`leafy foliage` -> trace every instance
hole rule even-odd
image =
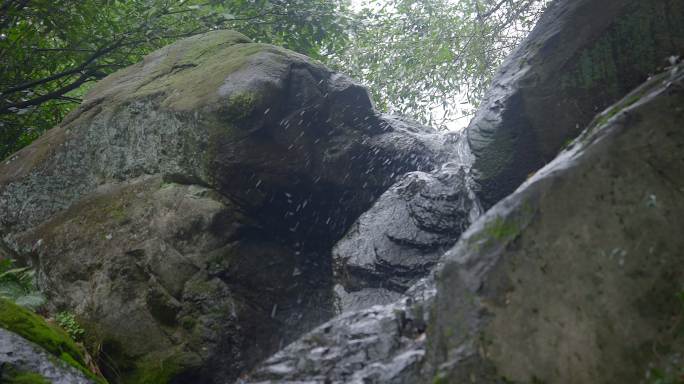
[[[11,301],[21,306],[34,310],[41,306],[45,303],[45,298],[38,290],[35,284],[35,272],[29,268],[25,267],[16,267],[11,259],[0,260],[0,297]]]
[[[337,56],[335,66],[346,70],[369,86],[378,105],[388,111],[412,116],[432,125],[440,125],[470,115],[481,99],[496,69],[507,55],[531,30],[549,0],[386,0],[379,7],[375,1],[366,1],[352,26],[353,43],[348,50]]]
[[[58,313],[55,317],[55,320],[59,326],[67,332],[72,339],[77,341],[82,340],[85,333],[85,331],[80,325],[76,319],[75,315],[70,312],[63,311]]]

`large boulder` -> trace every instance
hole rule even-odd
[[[564,145],[577,136],[595,115],[614,103],[668,64],[668,58],[684,54],[684,2],[668,0],[583,0],[571,1],[557,0],[550,5],[531,34],[503,64],[476,115],[467,129],[470,146],[476,159],[473,166],[481,189],[479,196],[484,206],[488,208],[512,192],[531,174],[554,158]]]
[[[366,89],[292,51],[252,42],[238,33],[219,31],[189,38],[150,54],[141,62],[102,80],[87,96],[82,106],[54,129],[0,165],[0,217],[2,245],[37,268],[40,287],[47,293],[51,310],[68,309],[76,313],[96,345],[101,345],[102,370],[114,382],[160,382],[177,381],[225,382],[303,332],[328,319],[333,314],[331,248],[353,222],[401,173],[432,169],[445,160],[452,144],[431,129],[375,113]]]
[[[515,192],[488,211],[445,256],[444,266],[436,281],[438,290],[428,329],[429,363],[438,372],[434,382],[605,383],[679,382],[684,353],[683,303],[684,266],[682,229],[684,225],[684,64],[657,76],[596,118],[580,138]]]

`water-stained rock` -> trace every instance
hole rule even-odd
[[[379,198],[377,202],[357,220],[342,240],[338,242],[333,250],[336,278],[343,292],[338,295],[340,299],[340,310],[389,303],[397,299],[397,293],[403,293],[417,281],[428,274],[444,252],[456,242],[463,231],[482,213],[473,188],[473,182],[465,166],[456,162],[449,162],[433,173],[411,172],[404,176]]]
[[[656,374],[674,381],[681,377],[684,335],[680,319],[684,314],[681,292],[684,285],[684,239],[681,235],[684,217],[684,64],[657,76],[597,117],[585,132],[554,160],[511,195],[490,209],[445,256],[444,267],[437,279],[437,295],[428,329],[429,360],[439,382],[475,382],[638,383],[656,379]]]
[[[475,190],[476,186],[471,176],[470,165],[474,161],[465,136],[463,132],[444,134],[451,150],[447,161],[432,172],[417,171],[406,174],[387,190],[352,226],[345,236],[333,247],[333,257],[338,307],[340,311],[359,309],[374,305],[391,303],[416,282],[427,275],[445,251],[455,244],[461,234],[482,212]]]
[[[466,133],[468,140],[456,140],[457,157],[441,170],[412,173],[397,181],[355,224],[335,248],[336,292],[344,313],[289,346],[259,366],[245,382],[499,382],[570,382],[580,374],[580,382],[640,382],[650,367],[671,373],[681,364],[681,338],[666,342],[681,313],[675,299],[681,283],[681,263],[675,250],[682,247],[671,237],[680,224],[681,186],[664,180],[681,179],[681,144],[664,142],[682,117],[679,96],[670,99],[666,87],[679,88],[676,84],[652,83],[644,101],[665,100],[671,106],[632,121],[633,111],[624,112],[625,119],[613,122],[600,134],[591,127],[583,140],[476,224],[459,244],[447,252],[447,268],[439,276],[437,303],[432,305],[430,293],[414,301],[410,288],[406,297],[397,295],[439,260],[441,251],[457,241],[462,230],[478,215],[476,193],[487,207],[509,194],[531,174],[553,159],[595,116],[668,63],[668,57],[681,51],[682,36],[680,4],[661,0],[650,2],[626,1],[554,1],[535,30],[500,70],[486,99]],[[433,308],[419,313],[429,338],[404,339],[401,335],[402,313],[411,313],[410,306]],[[643,89],[597,119],[595,125],[604,127],[610,118],[645,95]],[[628,158],[634,147],[643,155],[662,161],[648,162]],[[652,145],[640,143],[638,135],[650,137],[654,129],[661,129]],[[631,266],[623,259],[631,246],[640,249]],[[649,212],[663,193],[667,196],[667,208]],[[638,234],[641,223],[654,223],[643,236]],[[420,282],[426,292],[434,292],[429,278]],[[662,304],[639,310],[646,302],[657,302],[662,294]],[[625,130],[635,135],[626,142],[620,138]],[[629,338],[643,327],[646,335]],[[644,248],[650,235],[656,245]],[[617,330],[621,315],[627,327]],[[527,230],[528,244],[518,241]],[[652,249],[664,252],[645,256]],[[453,200],[433,197],[461,196]],[[649,354],[654,345],[663,349]],[[466,219],[469,205],[473,216]],[[638,124],[627,129],[623,123]]]
[[[512,192],[531,174],[552,160],[563,147],[581,132],[595,115],[617,101],[652,75],[668,65],[668,58],[684,54],[684,4],[678,1],[664,0],[586,0],[570,1],[556,0],[550,5],[531,34],[507,59],[496,75],[490,89],[467,130],[470,146],[476,158],[474,165],[477,180],[481,187],[479,196],[484,206],[488,208]]]
[[[667,64],[670,57],[684,52],[684,7],[667,0],[657,0],[653,2],[612,0],[600,2],[582,1],[553,1],[528,38],[510,56],[496,74],[493,83],[476,115],[460,139],[456,139],[455,154],[444,170],[427,173],[415,173],[400,180],[367,212],[356,223],[334,250],[339,296],[342,309],[386,302],[390,292],[401,292],[426,273],[444,251],[455,243],[464,229],[481,213],[480,205],[488,208],[512,192],[528,177],[555,157],[562,147],[579,134],[594,115],[616,101]],[[381,293],[373,300],[374,293]]]
[[[102,349],[102,369],[113,382],[154,382],[181,381],[224,382],[333,314],[331,248],[353,222],[398,176],[412,170],[431,170],[446,159],[450,143],[434,130],[375,112],[366,90],[345,77],[288,50],[251,42],[239,33],[218,31],[182,40],[147,56],[142,62],[105,78],[90,92],[82,105],[60,125],[0,165],[0,217],[3,245],[36,267],[40,287],[47,293],[51,310],[68,309],[76,313]]]

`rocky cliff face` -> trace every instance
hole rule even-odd
[[[487,382],[495,381],[573,383],[643,382],[657,369],[662,371],[683,366],[684,341],[680,319],[684,305],[677,296],[684,281],[681,229],[684,224],[684,133],[681,129],[684,113],[684,66],[679,65],[656,77],[596,118],[579,138],[517,191],[488,211],[445,256],[444,267],[438,277],[437,296],[428,333],[432,365],[439,366],[440,377],[456,382],[470,378]]]
[[[237,33],[217,32],[184,40],[150,55],[145,61],[105,79],[65,123],[0,165],[0,251],[35,265],[52,310],[69,309],[78,314],[94,343],[102,343],[101,366],[110,382],[227,382],[248,371],[238,382],[405,383],[428,382],[637,382],[675,373],[682,365],[682,304],[676,300],[683,284],[680,230],[684,215],[682,138],[684,67],[666,61],[684,51],[683,7],[675,1],[555,1],[527,40],[504,64],[479,112],[464,133],[442,134],[403,119],[376,114],[364,88],[288,50],[253,43]],[[625,97],[629,91],[668,65],[673,65]]]
[[[480,381],[491,382],[613,382],[610,375],[623,368],[615,356],[622,356],[633,365],[618,375],[623,382],[640,382],[652,367],[671,369],[680,365],[681,341],[661,343],[669,332],[681,332],[670,319],[680,317],[675,297],[682,283],[681,274],[665,272],[668,267],[681,270],[676,241],[664,240],[675,233],[663,232],[652,239],[658,243],[667,243],[663,264],[650,265],[657,258],[636,261],[629,275],[649,274],[649,278],[625,281],[624,256],[654,232],[635,239],[615,232],[634,231],[640,221],[660,220],[660,225],[679,229],[681,187],[660,180],[658,185],[671,199],[674,216],[648,218],[619,213],[618,225],[609,217],[614,199],[636,211],[658,199],[646,191],[665,167],[676,173],[672,164],[681,161],[681,145],[662,142],[663,151],[671,155],[656,162],[633,164],[596,174],[596,183],[584,179],[588,172],[568,171],[565,167],[589,167],[602,162],[620,164],[639,143],[638,135],[626,141],[615,141],[623,128],[612,128],[615,136],[605,141],[597,126],[605,127],[619,111],[643,97],[645,111],[661,102],[670,107],[642,115],[640,125],[629,130],[653,132],[654,141],[665,140],[681,119],[678,95],[669,94],[680,78],[663,75],[598,117],[574,148],[571,162],[567,153],[537,176],[546,182],[526,185],[475,223],[463,240],[447,252],[440,265],[441,249],[455,245],[464,229],[479,215],[477,194],[490,206],[513,190],[572,141],[598,111],[614,102],[668,63],[668,58],[683,50],[680,26],[663,27],[658,20],[682,19],[681,6],[670,2],[622,2],[556,1],[528,39],[507,61],[462,141],[454,164],[428,173],[412,173],[396,183],[352,227],[334,249],[343,306],[348,312],[320,327],[260,365],[247,382],[391,382],[395,383]],[[628,332],[638,332],[641,326],[648,335],[632,342],[611,342],[613,336],[629,339]],[[523,267],[542,275],[555,265],[556,274],[551,278],[517,274]],[[611,269],[593,262],[597,252],[618,264]],[[616,311],[625,316],[623,334],[603,333],[620,323]],[[668,304],[644,311],[638,303],[661,299]],[[644,351],[649,343],[670,352],[650,354]],[[611,60],[630,60],[609,73]],[[627,284],[635,290],[618,299],[622,285]],[[632,189],[629,201],[622,201],[620,188]],[[643,179],[628,172],[631,167],[651,176]],[[532,218],[539,219],[537,233],[527,227]],[[539,298],[536,306],[526,306],[527,295]],[[595,361],[613,365],[600,374]],[[529,235],[530,246],[523,247],[516,239]],[[614,245],[591,246],[596,239],[604,239]],[[438,274],[436,287],[432,273],[418,281],[430,268]],[[576,76],[586,76],[597,83],[580,83]],[[578,338],[585,332],[601,334],[586,340]],[[520,344],[532,349],[526,354],[517,353]],[[525,285],[525,295],[515,291],[516,285]],[[511,306],[508,298],[517,297],[517,307]],[[519,257],[509,263],[508,255],[515,252]],[[418,280],[403,296],[398,293]],[[614,308],[602,309],[614,299]],[[575,381],[577,371],[587,375]],[[596,227],[579,226],[596,221]],[[665,123],[658,114],[669,115]],[[508,207],[515,200],[518,208]]]
[[[3,243],[37,267],[41,289],[48,293],[51,308],[73,310],[102,348],[103,368],[109,380],[120,382],[183,380],[224,382],[333,314],[330,249],[354,220],[400,175],[413,170],[430,170],[445,160],[452,143],[429,128],[376,114],[365,89],[293,52],[252,42],[233,32],[215,32],[187,39],[152,54],[142,62],[101,81],[78,110],[34,144],[8,159],[0,168],[0,215]]]
[[[657,382],[659,376],[676,380],[682,373],[684,342],[682,287],[684,282],[681,231],[684,214],[684,177],[684,137],[680,129],[684,113],[684,64],[657,76],[600,115],[565,151],[517,190],[478,219],[436,267],[436,274],[418,282],[394,303],[349,311],[321,326],[262,363],[247,380],[238,382],[441,383],[481,382],[626,383]]]

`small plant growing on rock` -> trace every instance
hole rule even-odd
[[[59,326],[65,330],[73,340],[80,341],[84,337],[85,331],[80,325],[77,321],[74,314],[70,312],[64,311],[59,313],[55,316],[55,320]]]

